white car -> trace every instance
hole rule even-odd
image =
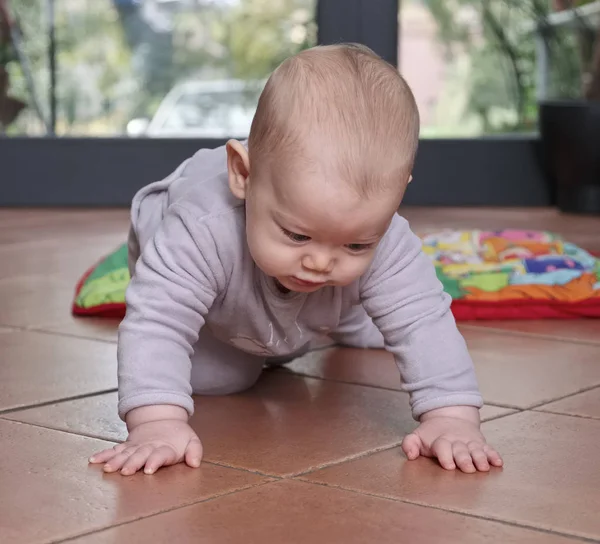
[[[203,80],[192,80],[179,83],[164,97],[152,119],[139,118],[131,120],[127,125],[126,131],[128,136],[135,137],[145,136],[152,137],[243,138],[248,136],[260,93],[266,81],[246,81],[230,79],[209,81]]]

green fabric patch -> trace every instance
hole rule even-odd
[[[489,272],[482,274],[474,274],[460,280],[460,286],[464,288],[469,287],[474,287],[487,292],[495,292],[509,285],[509,274],[505,272]]]
[[[128,252],[127,245],[123,244],[116,250],[105,258],[94,268],[92,272],[85,280],[76,296],[75,305],[81,308],[87,309],[107,304],[125,304],[125,292],[130,280],[130,276],[128,268]]]
[[[93,271],[87,279],[85,283],[100,278],[111,272],[124,267],[127,268],[128,258],[128,249],[126,244],[123,244],[115,251],[102,260]]]
[[[125,294],[130,278],[128,268],[121,268],[106,274],[102,277],[86,282],[82,288],[76,299],[77,306],[84,308],[90,308],[105,304],[125,303]]]
[[[458,278],[449,277],[443,273],[441,267],[436,267],[436,273],[438,278],[442,284],[444,289],[453,299],[457,299],[463,297],[463,291],[460,284]]]

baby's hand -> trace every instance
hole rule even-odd
[[[423,415],[420,426],[411,434],[406,436],[402,444],[402,448],[409,460],[413,460],[421,456],[437,458],[442,467],[448,470],[453,470],[457,467],[464,472],[471,473],[490,470],[490,465],[500,468],[503,464],[501,456],[491,447],[487,443],[480,430],[479,413],[476,408],[459,406],[434,410]]]
[[[132,475],[143,467],[146,474],[154,474],[160,467],[172,465],[185,461],[188,466],[195,468],[199,466],[202,458],[203,452],[202,444],[194,431],[185,420],[177,419],[163,419],[141,422],[130,430],[129,436],[125,442],[114,447],[97,453],[90,458],[90,463],[97,464],[105,463],[103,471],[111,473],[120,470],[122,475]]]

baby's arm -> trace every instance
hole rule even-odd
[[[206,315],[225,279],[210,230],[200,225],[185,208],[173,208],[169,212],[154,236],[145,247],[126,295],[127,313],[119,329],[118,350],[119,384],[119,414],[127,423],[129,434],[126,442],[92,456],[91,463],[105,463],[104,471],[131,474],[144,467],[147,473],[153,473],[161,466],[185,461],[190,466],[199,466],[202,455],[202,447],[200,441],[187,422],[193,410],[190,380],[191,365],[190,358]]]
[[[409,392],[413,416],[421,423],[415,432],[405,438],[403,448],[410,460],[422,455],[437,457],[443,467],[449,469],[458,467],[465,472],[489,469],[489,464],[500,466],[502,462],[499,456],[486,442],[480,431],[479,408],[483,405],[473,366],[465,341],[457,328],[450,309],[451,298],[444,292],[429,258],[422,252],[420,239],[412,233],[404,219],[396,216],[378,251],[372,266],[361,282],[361,295],[364,306],[385,338],[387,349],[393,353],[401,373],[404,387]]]

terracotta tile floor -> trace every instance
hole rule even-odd
[[[0,210],[0,542],[9,544],[62,542],[101,543],[225,542],[344,543],[384,542],[455,543],[563,543],[600,540],[600,321],[461,323],[461,328],[472,352],[486,404],[482,411],[487,437],[505,454],[506,468],[477,476],[444,471],[431,461],[406,462],[398,447],[403,435],[414,427],[393,361],[385,352],[328,348],[311,354],[281,370],[267,372],[255,388],[238,396],[198,399],[193,423],[205,444],[205,463],[196,471],[179,465],[150,476],[104,475],[98,467],[87,466],[89,453],[125,437],[124,426],[116,416],[116,321],[71,318],[69,309],[73,288],[80,274],[104,253],[124,241],[127,225],[126,210]],[[552,229],[593,250],[600,250],[600,218],[560,216],[551,210],[410,209],[405,212],[416,230],[443,227],[523,227]]]

